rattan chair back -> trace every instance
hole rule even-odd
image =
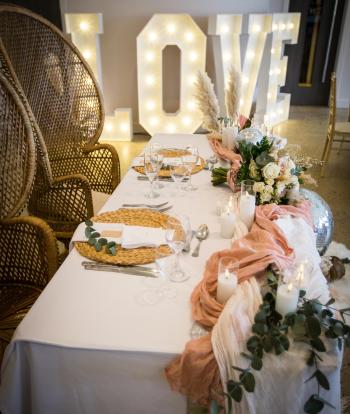
[[[16,92],[8,81],[0,73],[0,172],[1,176],[0,183],[0,219],[10,218],[20,213],[29,198],[32,187],[35,172],[36,154],[32,130],[28,116],[24,107]]]
[[[17,77],[25,94],[45,141],[50,160],[53,177],[65,176],[79,172],[87,177],[91,175],[91,161],[84,156],[83,149],[87,144],[93,144],[97,142],[103,127],[104,113],[99,88],[92,72],[75,46],[51,23],[39,16],[25,9],[16,6],[2,5],[0,9],[0,36]]]

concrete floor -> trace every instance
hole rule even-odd
[[[324,178],[320,177],[321,166],[317,166],[309,171],[318,182],[317,188],[308,187],[312,190],[316,191],[325,199],[332,209],[335,223],[334,240],[345,244],[350,248],[350,214],[348,209],[350,205],[350,144],[344,146],[342,150],[338,155],[336,149],[338,144],[335,144],[335,148],[331,153],[329,162],[326,168]],[[291,107],[289,120],[275,128],[274,132],[278,135],[288,138],[289,144],[301,144],[303,153],[320,160],[326,139],[328,116],[328,107],[299,107]],[[149,140],[149,136],[135,135],[133,142],[118,142],[113,144],[119,153],[122,175],[127,171],[133,158],[138,154]],[[342,374],[342,396],[350,396],[350,351],[345,351]],[[188,413],[193,414],[203,414],[207,411],[189,402]],[[337,110],[337,121],[346,121],[347,110]],[[350,413],[349,408],[342,413]]]

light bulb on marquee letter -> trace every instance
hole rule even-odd
[[[103,23],[102,14],[87,14],[89,13],[75,14],[67,13],[65,16],[66,31],[71,34],[72,41],[82,54],[87,61],[93,73],[96,78],[101,89],[102,89],[102,70],[99,39],[99,35],[103,33]],[[131,108],[117,108],[112,116],[105,116],[104,128],[100,137],[101,140],[115,140],[130,141],[133,135],[132,124],[132,117]],[[146,58],[152,60],[153,56],[151,51]],[[88,96],[86,104],[88,107],[91,103]],[[92,84],[92,80],[88,78],[87,84]],[[153,40],[155,36],[151,36]]]
[[[290,94],[283,93],[279,93],[279,88],[285,84],[287,64],[288,57],[283,56],[284,41],[290,41],[291,44],[296,44],[298,36],[300,20],[300,13],[282,13],[280,14],[273,14],[272,29],[272,41],[270,59],[270,75],[267,84],[267,93],[268,99],[266,104],[265,117],[269,128],[288,119],[290,103]]]
[[[247,117],[249,117],[255,89],[264,49],[267,33],[271,32],[271,27],[272,15],[266,15],[250,14],[248,18],[248,28],[247,33],[249,34],[245,56],[243,62],[243,66],[241,63],[240,36],[242,31],[242,15],[218,15],[210,17],[208,33],[212,35],[219,35],[219,44],[214,45],[214,56],[216,68],[218,91],[220,91],[218,95],[222,112],[226,114],[225,107],[225,100],[224,91],[228,81],[229,71],[232,64],[237,70],[241,71],[242,79],[242,95],[244,98],[240,106],[240,113]]]
[[[155,14],[147,24],[137,38],[138,99],[139,105],[139,122],[151,135],[159,132],[172,133],[192,133],[201,125],[202,119],[201,113],[193,103],[194,85],[198,71],[205,69],[206,37],[189,15],[183,14]],[[162,108],[162,51],[168,45],[177,45],[181,52],[181,68],[180,105],[179,110],[175,114],[166,113]],[[153,58],[145,63],[145,53],[152,48]],[[157,33],[157,43],[152,42],[153,33]]]

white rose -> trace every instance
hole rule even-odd
[[[278,196],[280,196],[284,193],[285,189],[286,186],[285,181],[278,181],[276,185],[277,192]]]
[[[299,181],[297,176],[296,175],[292,175],[289,180],[290,183],[294,185],[293,186],[299,185]]]
[[[274,190],[272,186],[270,185],[266,185],[264,191],[264,192],[272,194]]]
[[[272,186],[274,185],[274,180],[272,179],[267,179],[266,182],[267,185]]]
[[[260,196],[260,199],[261,203],[270,202],[272,197],[271,193],[267,192],[264,191]]]
[[[280,168],[279,165],[273,162],[270,162],[263,168],[262,173],[263,171],[263,176],[267,179],[273,179],[277,178],[280,172]]]
[[[264,191],[265,186],[264,182],[255,182],[253,186],[253,190],[254,192],[258,192],[260,193]]]

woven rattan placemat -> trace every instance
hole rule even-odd
[[[188,151],[179,149],[163,149],[159,151],[164,157],[170,158],[174,158],[181,157],[185,155],[190,154]],[[199,157],[201,164],[194,167],[191,174],[192,175],[199,172],[200,171],[205,167],[205,161],[203,158]],[[165,169],[161,169],[158,174],[158,176],[163,177],[169,177],[172,175],[171,174],[170,170]],[[134,169],[141,174],[145,174],[143,166],[135,166]]]
[[[147,247],[143,247],[132,249],[125,249],[118,245],[116,254],[115,256],[108,254],[103,250],[99,252],[96,252],[95,248],[86,242],[75,242],[75,246],[81,255],[89,259],[99,262],[122,265],[137,265],[151,263],[155,261],[155,248]],[[93,222],[116,223],[148,227],[157,227],[166,228],[166,225],[169,215],[147,209],[120,209],[118,210],[104,213],[91,219]],[[167,245],[163,245],[160,249],[166,253],[171,253],[170,249]]]

